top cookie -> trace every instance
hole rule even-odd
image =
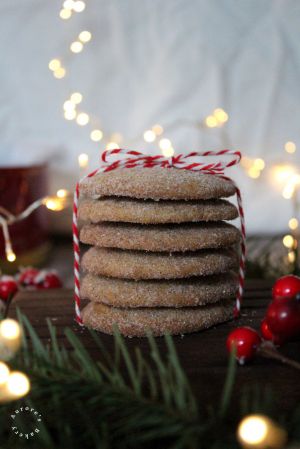
[[[118,169],[93,176],[82,181],[80,186],[80,190],[83,195],[94,198],[98,198],[108,196],[115,196],[158,200],[162,199],[171,200],[187,200],[210,199],[233,196],[235,192],[235,187],[232,181],[220,178],[217,175],[205,174],[182,169],[154,167],[155,168],[142,168]]]

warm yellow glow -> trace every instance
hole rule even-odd
[[[79,0],[77,1],[75,1],[73,5],[73,10],[77,12],[82,12],[85,8],[85,3],[83,1]]]
[[[55,71],[60,68],[61,64],[60,60],[56,59],[52,59],[49,63],[48,66],[51,71]]]
[[[250,177],[254,179],[257,179],[260,175],[260,170],[256,168],[256,166],[254,165],[250,167],[247,171],[247,172],[249,176]]]
[[[167,148],[162,150],[162,154],[166,157],[172,157],[174,154],[174,149],[171,147]]]
[[[81,102],[83,98],[82,94],[78,92],[74,92],[70,97],[70,101],[75,104],[77,104],[81,103]]]
[[[50,197],[46,197],[43,201],[43,203],[47,208],[48,209],[54,211],[60,211],[64,209],[65,205],[65,203],[62,198],[59,198],[55,196],[48,196]]]
[[[0,386],[1,386],[7,382],[9,375],[10,371],[8,367],[4,362],[0,362]]]
[[[69,9],[64,8],[64,9],[61,10],[59,14],[61,19],[66,20],[70,18],[72,14],[72,11]]]
[[[6,256],[8,261],[10,262],[14,262],[16,259],[16,254],[11,250],[8,251]]]
[[[63,4],[63,6],[65,9],[69,9],[72,10],[74,5],[74,0],[65,0]]]
[[[88,165],[89,159],[88,154],[84,153],[83,153],[78,156],[78,163],[81,169],[82,168],[86,168]]]
[[[157,124],[152,127],[152,131],[158,136],[162,134],[163,132],[164,131],[162,126],[158,124]]]
[[[19,397],[21,397],[25,395],[29,392],[30,388],[30,382],[27,376],[23,373],[16,371],[12,372],[11,372],[6,383],[8,391],[14,396]]]
[[[2,320],[0,323],[0,336],[6,339],[12,340],[17,338],[19,337],[21,333],[21,329],[19,324],[16,320],[7,318],[7,319]]]
[[[170,140],[166,138],[164,138],[159,141],[159,146],[162,151],[166,151],[170,149],[172,146],[172,144]]]
[[[287,142],[286,142],[284,147],[286,152],[291,153],[289,154],[295,153],[296,150],[296,146],[294,142],[290,141],[289,141]]]
[[[220,123],[224,123],[228,121],[228,115],[223,109],[219,108],[218,108],[216,109],[215,109],[213,114],[214,114],[215,119]]]
[[[80,33],[78,37],[81,42],[85,43],[90,41],[92,37],[92,34],[88,31],[84,31],[80,32]]]
[[[90,134],[90,136],[91,140],[96,142],[100,141],[103,137],[103,132],[101,130],[97,129],[93,130]]]
[[[210,115],[206,117],[205,122],[206,126],[211,127],[209,128],[216,127],[218,125],[218,121],[217,121],[216,117],[212,116],[214,115]]]
[[[60,79],[64,77],[66,73],[66,71],[63,67],[59,67],[58,69],[54,71],[54,77],[58,79]]]
[[[267,420],[262,416],[258,415],[254,415],[246,417],[242,420],[238,427],[238,432],[237,430],[239,440],[243,443],[245,443],[251,447],[255,448],[256,447],[260,447],[259,445],[264,441],[267,435],[268,431],[269,424]]]
[[[294,251],[289,251],[288,256],[288,260],[290,263],[294,263],[296,259],[296,256]]]
[[[87,125],[89,122],[89,115],[85,113],[79,113],[77,116],[76,121],[78,125],[83,126]]]
[[[291,235],[285,235],[283,238],[283,245],[288,248],[293,248],[294,244],[294,237]]]
[[[111,150],[120,148],[118,144],[115,142],[109,142],[106,146],[106,150]]]
[[[299,223],[297,219],[298,218],[291,218],[289,221],[289,225],[290,229],[295,230],[298,228]]]
[[[282,184],[286,182],[289,178],[295,174],[296,170],[294,166],[287,164],[281,164],[283,165],[278,165],[274,166],[272,170],[272,174],[276,183]]]
[[[58,198],[66,198],[68,195],[68,191],[65,189],[59,189],[56,194]]]
[[[258,158],[254,160],[254,164],[255,168],[259,170],[263,170],[265,167],[265,163],[263,159],[259,158]]]
[[[144,132],[143,136],[145,141],[147,142],[151,142],[155,141],[156,137],[156,135],[154,131],[152,130],[148,130]]]
[[[64,112],[64,118],[67,120],[74,120],[76,117],[76,110],[73,109],[72,111],[71,109]]]
[[[83,49],[83,44],[79,41],[75,41],[73,42],[72,42],[70,46],[70,50],[74,53],[80,53]]]
[[[72,110],[76,109],[75,108],[75,104],[70,100],[68,100],[64,102],[63,107],[65,111]]]

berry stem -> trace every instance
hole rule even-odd
[[[268,342],[266,341],[261,344],[257,350],[257,353],[263,357],[269,358],[272,359],[279,361],[282,363],[292,367],[298,370],[300,370],[300,363],[289,358],[285,356],[278,352],[278,351],[272,342]]]
[[[7,318],[9,310],[10,305],[13,297],[14,295],[15,294],[10,294],[6,302],[5,307],[4,313],[3,315],[3,319]]]

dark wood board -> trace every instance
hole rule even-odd
[[[228,359],[225,346],[226,338],[230,330],[238,326],[246,325],[258,329],[265,312],[267,305],[271,298],[271,284],[261,280],[251,280],[246,283],[246,287],[241,317],[238,321],[232,321],[215,327],[205,331],[189,335],[173,337],[175,342],[181,363],[185,370],[195,393],[200,402],[206,405],[214,403],[218,398],[221,392],[225,377]],[[74,319],[73,292],[67,288],[58,290],[38,291],[30,291],[19,293],[11,307],[10,316],[14,318],[16,306],[20,308],[29,318],[42,340],[47,341],[49,337],[46,321],[47,316],[57,328],[59,340],[68,346],[64,334],[65,327],[71,327],[82,340],[84,344],[94,358],[99,358],[99,353],[88,331],[78,326]],[[257,384],[270,387],[274,393],[280,411],[291,411],[300,401],[300,392],[299,371],[274,361],[258,358],[252,364],[238,368],[234,398],[234,402],[238,401],[243,388],[247,386]],[[300,361],[300,342],[294,342],[286,345],[282,350],[285,354],[294,359]],[[131,350],[138,345],[146,355],[148,351],[148,345],[146,339],[126,339]],[[100,334],[107,348],[113,352],[113,337],[104,334]],[[158,344],[163,350],[164,344],[163,338],[157,338]]]

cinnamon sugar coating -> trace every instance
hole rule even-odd
[[[169,279],[182,278],[194,276],[201,276],[222,273],[237,268],[238,260],[237,254],[231,250],[205,250],[183,253],[157,253],[138,251],[130,251],[115,249],[109,249],[92,247],[82,256],[81,266],[83,270],[93,274],[109,277],[132,279]]]
[[[83,243],[99,247],[149,251],[176,252],[194,251],[200,249],[229,247],[239,242],[240,238],[240,231],[232,225],[222,222],[211,223],[148,225],[143,225],[124,223],[113,223],[87,224],[82,227],[80,234],[80,239]]]
[[[222,299],[234,298],[237,288],[237,276],[232,273],[226,273],[213,276],[202,277],[198,277],[176,280],[153,280],[139,281],[102,277],[89,274],[85,275],[81,283],[80,293],[82,298],[97,302],[101,302],[111,306],[123,308],[150,307],[176,307],[201,306],[211,303],[215,303]]]
[[[80,185],[80,190],[81,194],[93,198],[112,196],[138,198],[160,200],[160,199],[173,200],[192,200],[199,199],[204,200],[231,196],[235,194],[235,187],[232,181],[220,178],[217,175],[205,174],[188,170],[182,170],[174,168],[163,168],[159,167],[149,168],[144,168],[139,167],[128,169],[124,168],[98,174],[82,181]]]
[[[123,309],[112,307],[99,303],[91,302],[82,310],[83,323],[88,327],[110,334],[112,334],[116,325],[123,335],[131,337],[136,336],[141,337],[146,336],[147,332],[151,332],[155,336],[160,336],[166,333],[173,335],[194,332],[206,329],[216,324],[229,320],[233,314],[233,300],[221,301],[215,304],[202,307],[183,308],[179,309],[173,308],[155,308]]]

